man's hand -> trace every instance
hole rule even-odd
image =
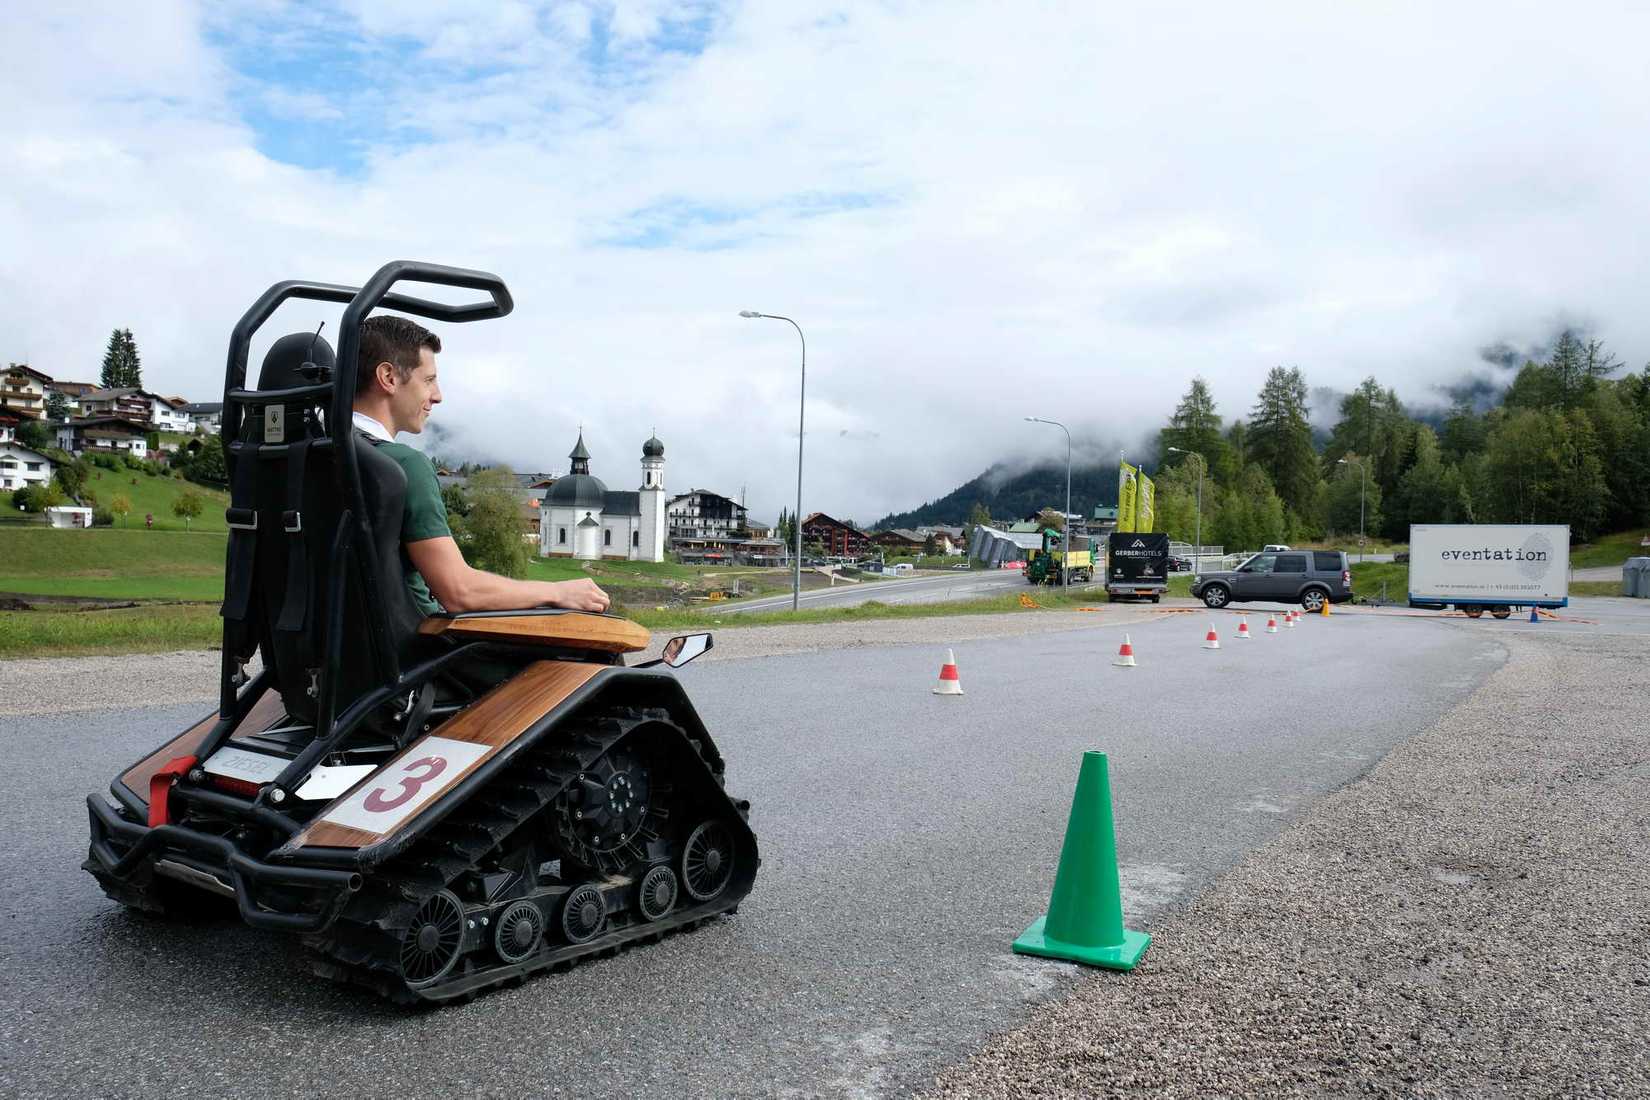
[[[450,612],[523,609],[539,606],[548,606],[587,612],[605,612],[611,604],[609,596],[589,578],[557,582],[512,579],[469,567],[455,542],[449,535],[404,544],[411,563],[422,576],[443,608]]]
[[[552,582],[551,587],[555,590],[552,597],[546,601],[549,605],[576,611],[605,612],[611,604],[610,597],[589,577],[560,582]]]

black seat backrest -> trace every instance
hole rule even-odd
[[[232,622],[229,633],[239,658],[259,649],[291,716],[307,722],[315,719],[322,670],[328,669],[333,678],[336,716],[361,694],[384,685],[382,654],[376,652],[368,617],[375,611],[387,620],[389,645],[402,666],[421,648],[417,628],[422,619],[405,581],[399,537],[406,483],[401,467],[349,424],[327,425],[330,394],[248,408],[238,433],[241,450],[232,479],[232,515],[244,521],[248,510],[256,513],[256,528],[232,530],[228,585],[240,584],[235,563],[250,541],[251,565],[244,617]],[[277,340],[266,356],[256,386],[261,393],[313,385],[332,376],[334,356],[330,345],[313,333],[296,333]],[[370,537],[363,542],[352,528],[342,574],[331,565],[346,508],[337,467],[342,433],[354,433]],[[329,653],[328,630],[339,581],[343,603],[342,630]],[[234,608],[236,592],[226,589],[226,618]],[[240,462],[254,463],[243,473]]]

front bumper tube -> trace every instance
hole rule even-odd
[[[209,857],[216,869],[223,871],[232,885],[241,917],[252,927],[288,932],[317,933],[330,926],[350,896],[362,887],[362,875],[351,871],[276,865],[256,860],[239,851],[229,840],[175,825],[149,826],[126,820],[98,794],[87,797],[91,830],[90,853],[105,875],[124,880],[145,865],[151,864],[169,850]],[[322,893],[323,903],[317,912],[279,912],[259,904],[257,890],[271,886],[297,887]],[[115,840],[128,846],[123,854],[114,848]]]

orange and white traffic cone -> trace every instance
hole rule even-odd
[[[1286,613],[1284,624],[1285,628],[1292,629],[1295,627],[1295,612],[1292,610]]]
[[[932,692],[937,695],[964,695],[961,685],[953,651],[948,648],[946,660],[940,671],[938,682]]]
[[[1211,622],[1206,638],[1202,648],[1215,650],[1220,648],[1220,644],[1214,624]]]
[[[1266,632],[1270,634],[1274,634],[1278,632],[1278,627],[1275,613],[1270,613],[1266,625]]]
[[[1247,625],[1246,616],[1240,615],[1240,621],[1236,636],[1240,640],[1252,640],[1252,636]]]
[[[1117,656],[1112,663],[1115,667],[1136,667],[1137,664],[1129,635],[1125,633],[1125,638],[1120,648]]]

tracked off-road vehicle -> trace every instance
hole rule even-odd
[[[318,974],[367,986],[398,1002],[447,1001],[731,913],[751,888],[759,861],[746,804],[724,792],[724,761],[673,674],[654,665],[679,666],[710,647],[708,634],[671,640],[661,660],[626,668],[624,655],[647,647],[648,631],[620,617],[539,609],[422,617],[408,592],[399,536],[406,481],[400,467],[351,426],[360,322],[378,307],[450,323],[503,317],[513,305],[496,275],[403,261],[382,267],[363,288],[285,281],[269,289],[235,325],[229,345],[221,425],[231,489],[219,708],[120,774],[105,795],[90,796],[91,847],[85,865],[112,898],[136,909],[181,915],[230,898],[248,925],[301,935]],[[245,384],[252,335],[290,298],[343,303],[337,357],[316,333],[288,335],[271,346],[254,389]],[[404,281],[484,291],[489,300],[454,306],[391,291]]]

